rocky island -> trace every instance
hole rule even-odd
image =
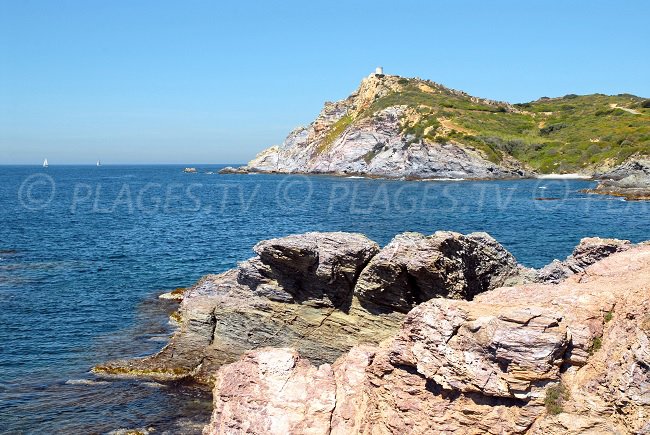
[[[379,70],[363,79],[357,90],[341,101],[327,103],[313,122],[292,131],[281,145],[268,148],[260,153],[245,166],[238,168],[226,167],[223,173],[295,173],[348,175],[408,179],[448,178],[483,179],[521,178],[550,173],[575,173],[589,176],[611,169],[632,159],[650,155],[650,100],[627,94],[612,96],[597,94],[580,96],[571,94],[558,98],[542,98],[528,103],[512,104],[475,97],[428,80],[388,75]]]
[[[93,369],[100,376],[142,376],[160,380],[191,379],[213,387],[214,411],[204,434],[241,433],[496,433],[643,433],[650,429],[650,245],[610,239],[584,239],[571,256],[539,270],[525,268],[493,238],[484,233],[462,234],[442,231],[429,236],[416,233],[401,233],[383,248],[359,233],[308,233],[263,241],[254,246],[255,256],[223,274],[206,276],[193,286],[171,296],[182,299],[176,317],[181,326],[166,347],[151,357],[106,363]]]

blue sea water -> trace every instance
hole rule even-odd
[[[184,174],[181,166],[102,166],[0,167],[0,430],[4,433],[105,433],[122,428],[155,428],[158,433],[199,433],[210,412],[210,393],[189,385],[151,383],[138,380],[106,380],[94,378],[88,371],[93,365],[110,359],[150,354],[162,347],[172,330],[166,321],[174,303],[158,301],[157,295],[172,288],[190,285],[204,274],[224,271],[252,255],[251,247],[259,240],[306,231],[360,231],[383,245],[400,232],[417,231],[429,234],[438,230],[485,231],[494,236],[525,265],[537,267],[567,255],[583,236],[619,237],[636,241],[650,239],[650,203],[583,194],[580,190],[595,185],[591,181],[561,180],[492,181],[396,181],[319,176],[243,175],[216,175],[219,165],[198,167],[198,174]]]

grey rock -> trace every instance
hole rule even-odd
[[[638,159],[632,159],[613,169],[607,172],[595,174],[595,178],[606,180],[621,180],[631,175],[641,175],[650,176],[650,160]]]
[[[362,305],[379,310],[383,309],[407,312],[417,304],[436,297],[460,299],[471,299],[478,293],[503,285],[510,278],[518,274],[519,268],[515,259],[507,250],[486,233],[474,233],[466,236],[451,232],[438,232],[428,237],[418,233],[406,233],[398,235],[378,254],[373,258],[361,274],[354,290]]]
[[[356,278],[368,262],[379,250],[379,246],[362,235],[346,233],[308,233],[263,241],[257,244],[254,248],[259,257],[260,266],[259,273],[267,277],[267,282],[280,287],[290,294],[297,303],[313,303],[317,306],[328,306],[343,309],[349,308],[352,300],[352,292]],[[239,282],[248,281],[243,276]],[[243,274],[240,269],[240,278]]]
[[[353,299],[353,288],[358,276],[372,256],[379,251],[378,245],[359,233],[307,233],[259,242],[254,249],[258,256],[243,262],[237,268],[218,275],[208,275],[186,291],[180,306],[181,326],[168,345],[155,355],[137,360],[115,361],[96,367],[95,372],[103,374],[124,374],[164,379],[192,378],[200,382],[209,383],[217,368],[236,359],[245,351],[265,346],[281,347],[293,346],[315,363],[333,362],[339,355],[359,343],[378,343],[399,327],[402,314],[375,315],[364,310]]]
[[[257,256],[239,264],[238,268],[218,275],[208,275],[184,292],[180,308],[180,329],[158,354],[137,360],[112,362],[95,368],[96,372],[106,374],[127,374],[164,379],[192,378],[201,382],[210,382],[218,367],[235,360],[246,351],[266,346],[279,347],[294,347],[314,363],[329,363],[356,344],[377,344],[396,331],[409,307],[432,297],[472,298],[476,293],[498,286],[517,271],[517,265],[512,256],[487,234],[479,233],[467,235],[441,232],[429,237],[413,233],[402,234],[380,252],[377,244],[360,234],[335,233],[309,233],[262,241],[253,248]]]
[[[242,174],[250,172],[245,168],[243,167],[234,168],[236,167],[227,166],[218,171],[219,174]]]
[[[631,160],[607,173],[597,175],[602,181],[593,189],[587,189],[586,193],[600,194],[618,196],[631,200],[650,200],[650,160]]]

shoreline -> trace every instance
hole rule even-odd
[[[298,171],[292,172],[249,170],[229,170],[225,171],[222,169],[217,175],[251,175],[262,174],[267,175],[327,176],[340,178],[397,181],[435,182],[448,181],[452,182],[463,181],[507,181],[545,179],[551,180],[555,179],[559,179],[581,181],[595,181],[596,174],[592,175],[574,174],[532,174],[528,176],[514,177],[478,177],[474,178],[465,176],[456,178],[452,177],[419,177],[411,176],[393,177],[386,175],[382,175],[363,173],[347,173],[333,172],[329,173],[317,172],[308,172]]]

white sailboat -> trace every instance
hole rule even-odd
[[[96,165],[97,167],[101,166],[101,164],[100,160],[97,160]]]
[[[43,166],[45,168],[47,168],[49,166],[48,163],[47,159],[44,159]]]

